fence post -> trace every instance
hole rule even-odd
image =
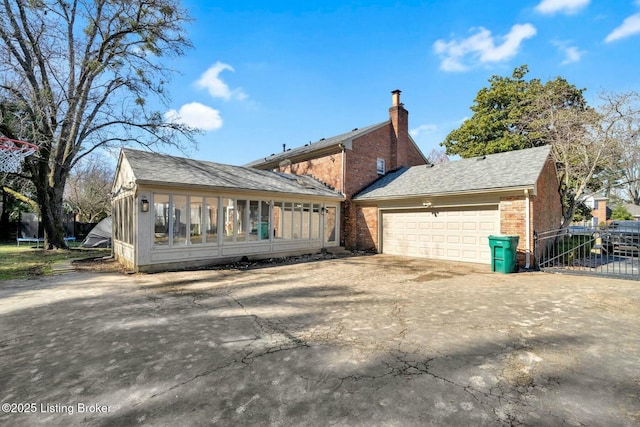
[[[533,253],[534,259],[534,267],[537,271],[539,269],[538,256],[538,233],[535,229],[533,232],[534,249]]]

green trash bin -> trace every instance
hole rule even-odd
[[[260,239],[263,240],[268,240],[269,238],[269,223],[267,222],[261,222],[260,225]]]
[[[519,240],[519,236],[511,236],[507,235],[503,236],[498,236],[490,235],[488,238],[491,251],[491,271],[506,274],[516,272],[517,266],[517,248]]]

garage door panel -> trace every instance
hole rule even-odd
[[[488,245],[488,235],[499,233],[499,216],[497,205],[484,207],[440,209],[436,214],[425,210],[407,211],[389,211],[382,214],[383,219],[382,244],[384,253],[397,255],[485,263],[490,263],[490,251]]]
[[[462,243],[466,245],[478,245],[478,239],[474,236],[462,236]]]
[[[487,231],[494,231],[499,227],[496,227],[496,224],[492,222],[481,222],[480,225],[480,230]]]

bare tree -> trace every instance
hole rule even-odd
[[[612,127],[611,134],[616,143],[618,161],[613,167],[611,174],[617,178],[616,187],[622,190],[628,200],[635,204],[640,206],[640,95],[636,91],[618,94],[607,94],[603,95],[615,113],[618,118]]]
[[[544,90],[539,93],[529,114],[523,117],[526,122],[526,128],[536,133],[541,140],[551,145],[559,176],[559,189],[563,204],[563,220],[562,227],[566,227],[572,221],[581,196],[589,189],[593,190],[599,188],[598,175],[612,166],[617,161],[616,148],[615,129],[622,117],[619,113],[619,99],[603,97],[603,103],[597,110],[586,106],[578,108],[563,108],[558,102],[558,95],[564,96],[557,90]]]
[[[23,175],[33,182],[41,215],[47,248],[66,247],[63,237],[63,193],[69,173],[80,159],[99,148],[134,143],[150,147],[159,144],[180,145],[181,135],[191,142],[194,130],[182,124],[166,121],[161,113],[148,107],[147,100],[152,97],[167,105],[168,99],[165,90],[167,78],[174,73],[160,60],[165,56],[180,55],[190,44],[186,37],[184,27],[190,19],[176,0],[136,0],[122,1],[100,0],[2,0],[0,11],[0,103],[12,106],[13,119],[4,121],[0,131],[6,136],[28,140],[39,145],[39,151],[25,162]]]
[[[114,170],[105,159],[100,156],[94,155],[93,156],[85,157],[81,163],[78,163],[69,176],[65,190],[65,194],[64,198],[66,203],[75,214],[79,221],[86,222],[95,223],[109,215],[111,211],[111,199],[110,192],[114,174]]]
[[[437,164],[449,162],[449,158],[446,154],[444,150],[442,150],[432,149],[427,156],[428,162],[432,164]]]

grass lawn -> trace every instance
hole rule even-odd
[[[77,247],[73,247],[68,250],[46,250],[25,245],[17,246],[16,244],[4,243],[0,243],[0,280],[19,279],[50,274],[52,271],[51,265],[56,262],[71,259],[102,257],[110,255],[112,249],[86,249]]]

